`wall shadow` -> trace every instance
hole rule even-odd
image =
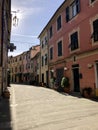
[[[1,98],[0,99],[0,130],[12,130],[11,120],[11,116],[10,105],[9,99]]]

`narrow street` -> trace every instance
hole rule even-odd
[[[12,84],[10,88],[11,97],[10,100],[10,106],[12,118],[11,126],[12,124],[12,130],[98,130],[98,102],[93,101],[83,98],[81,98],[65,94],[61,94],[53,90],[45,88],[40,87],[36,87],[27,85],[14,85]]]

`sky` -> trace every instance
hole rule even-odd
[[[15,56],[20,54],[25,51],[29,50],[29,49],[31,46],[40,44],[39,41],[38,37],[41,32],[53,15],[58,8],[64,1],[65,0],[18,0],[12,0],[11,4],[12,22],[11,37],[11,41],[9,42],[14,43],[15,47],[16,45],[16,50],[13,51],[15,52],[9,52],[8,56],[12,55]],[[13,19],[15,16],[16,15],[18,19],[18,23],[17,25],[13,25]]]

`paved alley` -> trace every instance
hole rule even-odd
[[[61,94],[53,90],[45,88],[40,87],[36,87],[27,85],[11,85],[10,89],[11,95],[10,102],[10,106],[12,118],[11,126],[12,124],[12,130],[98,130],[98,102],[83,98],[80,97],[80,98],[73,96],[65,94]]]

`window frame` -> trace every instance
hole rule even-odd
[[[49,29],[49,34],[50,40],[52,38],[53,34],[53,28],[52,25]]]
[[[97,31],[95,31],[96,30],[96,27],[94,27],[94,22],[96,22],[97,21],[98,22],[98,17],[96,17],[95,19],[92,20],[92,22],[91,22],[91,29],[92,29],[92,32],[91,32],[91,39],[92,39],[92,42],[94,46],[96,43],[98,43],[98,28]],[[96,35],[97,35],[97,38],[96,38]],[[94,29],[95,28],[95,30]],[[95,33],[95,32],[97,32]],[[98,26],[98,25],[97,25]],[[97,34],[96,33],[97,33]],[[96,35],[95,34],[96,34]],[[97,40],[96,40],[97,39]]]
[[[98,19],[96,19],[95,21],[93,21],[93,33],[94,33],[94,42],[98,42]],[[94,25],[94,22],[96,25]],[[97,21],[97,23],[95,23]],[[97,27],[96,26],[97,25]],[[97,29],[96,29],[97,28]]]
[[[80,10],[80,5],[81,7],[80,2],[80,0],[74,0],[70,5],[66,7],[66,12],[65,10],[66,16],[66,22],[70,21],[72,19],[79,14]],[[75,9],[75,14],[73,14],[73,12],[74,6],[76,10]]]
[[[94,1],[90,0],[90,2],[91,4],[97,0],[92,0]]]
[[[41,60],[42,62],[42,68],[44,65],[44,57],[43,55],[41,59],[43,60]]]
[[[77,51],[79,49],[79,31],[78,30],[75,30],[70,33],[69,38],[70,38],[70,45],[67,47],[70,48],[70,51],[73,52]],[[78,42],[75,44],[74,43],[72,43],[72,37],[74,37],[75,33],[76,33],[77,37],[76,41]],[[72,44],[74,44],[72,47]],[[73,40],[74,42],[75,40]],[[74,39],[74,38],[73,39]],[[76,44],[77,44],[77,45]],[[74,47],[73,47],[74,46]]]
[[[45,62],[45,65],[47,65],[48,61],[48,57],[47,56],[49,55],[45,54],[44,58]]]
[[[49,59],[52,60],[53,60],[53,48],[52,46],[49,50]]]
[[[62,27],[62,18],[60,14],[57,18],[57,31],[59,31]]]
[[[63,49],[62,44],[63,46],[62,41],[61,39],[57,44],[57,48],[58,52],[57,51],[58,57],[59,57],[63,55]]]

